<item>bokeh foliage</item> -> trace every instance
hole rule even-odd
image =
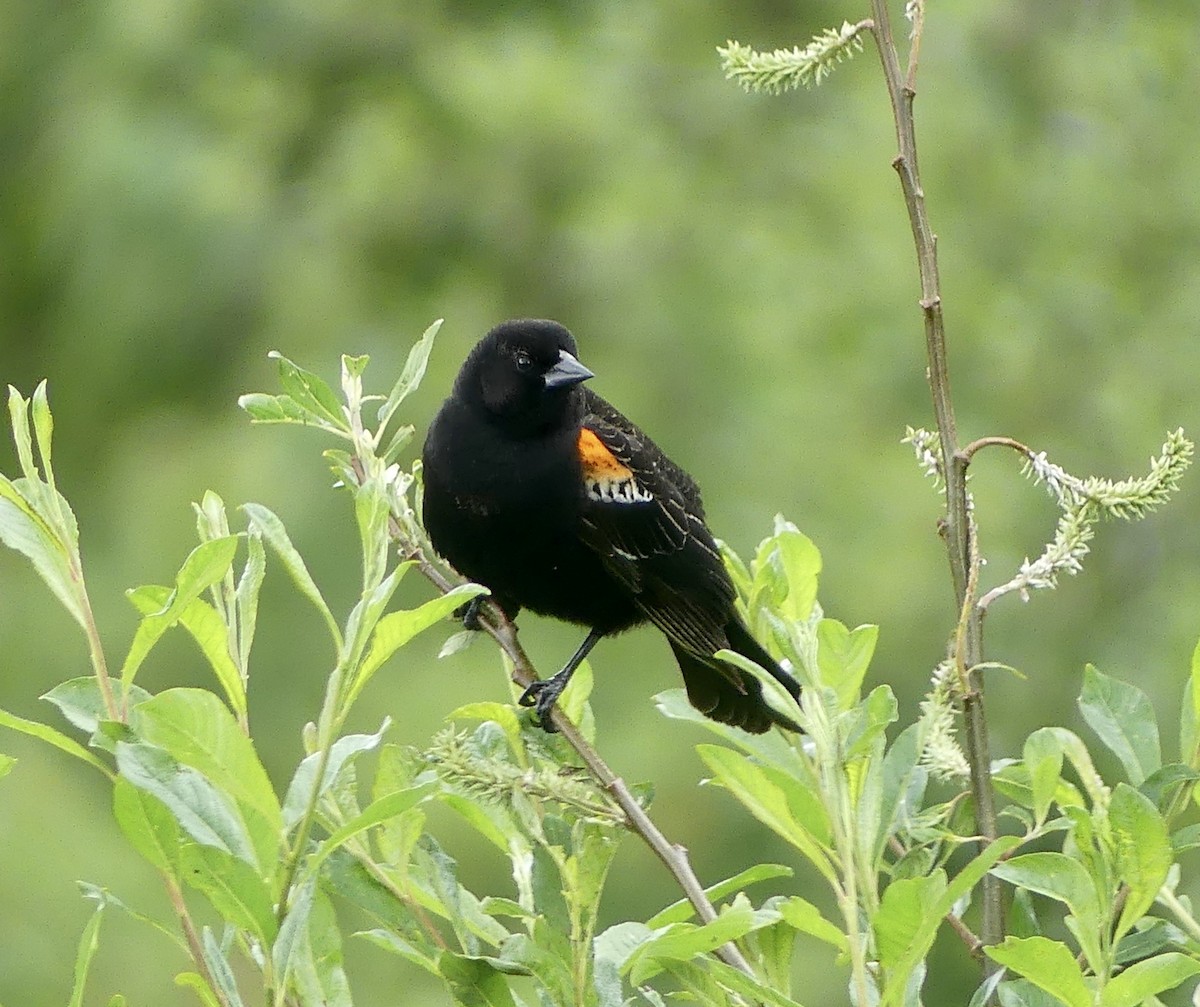
[[[882,627],[872,677],[892,683],[903,710],[914,711],[952,615],[943,555],[931,527],[937,504],[898,441],[906,424],[929,422],[909,235],[895,183],[887,101],[869,51],[815,93],[751,99],[720,79],[713,47],[729,37],[787,46],[859,12],[834,4],[609,4],[191,4],[124,0],[82,8],[13,3],[0,10],[0,304],[0,380],[28,389],[49,376],[58,418],[56,465],[79,515],[94,604],[119,653],[137,624],[123,588],[170,577],[194,540],[189,502],[211,486],[229,500],[260,499],[282,514],[330,594],[352,599],[354,532],[306,440],[249,430],[233,404],[238,393],[267,384],[269,348],[334,369],[339,351],[369,351],[381,372],[398,371],[410,336],[440,314],[448,319],[416,406],[430,416],[466,348],[494,320],[522,313],[558,317],[576,332],[599,389],[643,425],[701,481],[713,527],[744,552],[782,509],[818,542],[825,558],[824,605],[833,616]],[[984,5],[949,0],[927,28],[918,111],[925,183],[940,244],[956,401],[965,433],[1012,433],[1078,472],[1133,472],[1168,427],[1196,429],[1200,274],[1194,7],[1182,1]],[[1200,612],[1199,490],[1186,482],[1176,504],[1148,522],[1103,535],[1083,577],[1023,608],[1011,599],[989,615],[989,654],[1023,669],[1031,681],[993,679],[996,755],[1042,723],[1072,723],[1085,660],[1138,681],[1163,710],[1176,701]],[[16,742],[17,767],[4,779],[0,845],[23,870],[0,872],[0,1004],[61,1004],[70,990],[66,968],[89,910],[68,880],[80,876],[152,902],[154,879],[137,873],[89,778]],[[719,794],[696,791],[695,733],[664,728],[648,697],[674,681],[669,654],[649,632],[598,649],[596,704],[619,772],[655,782],[663,828],[692,849],[701,876],[728,876],[748,845],[755,861],[774,860],[765,831],[714,827],[730,810]],[[86,652],[17,556],[0,554],[0,706],[30,716],[46,688],[85,671]],[[284,584],[266,585],[262,604],[298,630],[263,639],[251,712],[269,772],[296,761],[300,727],[318,708],[323,674],[309,665],[318,632]],[[411,662],[376,678],[361,708],[393,716],[398,737],[419,737],[461,702],[505,694],[487,647],[435,665],[430,640]],[[1050,534],[1054,512],[1000,457],[974,466],[984,546],[1002,578]],[[675,895],[641,850],[628,849],[613,868],[611,917],[643,914]],[[142,933],[113,921],[95,976],[147,1003],[183,995],[138,981]],[[199,660],[180,643],[142,671],[153,689],[200,679]],[[526,619],[522,639],[546,667],[570,650],[576,634]],[[504,873],[465,837],[455,855],[481,878]],[[364,1002],[385,1002],[397,973],[375,972],[358,991]],[[969,989],[951,970],[930,982]],[[86,829],[68,817],[92,807]]]

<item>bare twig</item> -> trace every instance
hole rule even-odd
[[[886,0],[871,0],[875,37],[893,114],[899,152],[892,163],[899,177],[916,249],[921,288],[920,304],[924,318],[929,382],[945,468],[946,511],[943,528],[958,612],[964,615],[958,649],[972,686],[964,696],[963,711],[978,832],[989,842],[998,835],[981,677],[974,668],[982,663],[982,618],[972,596],[973,533],[966,491],[966,470],[969,457],[960,454],[950,386],[935,237],[931,227],[920,180],[913,110],[916,68],[924,19],[915,22],[907,72],[901,70]],[[1003,936],[1001,889],[998,880],[987,874],[983,879],[982,944],[996,944]]]

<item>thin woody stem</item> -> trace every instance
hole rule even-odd
[[[964,617],[959,630],[958,658],[968,670],[982,664],[982,620],[972,595],[973,533],[966,492],[966,471],[969,458],[959,451],[949,375],[935,236],[930,223],[920,179],[913,111],[916,65],[923,23],[915,23],[907,73],[902,70],[893,35],[887,0],[871,0],[875,39],[892,108],[898,151],[892,163],[898,174],[914,240],[921,287],[920,305],[923,312],[929,383],[945,468],[946,512],[943,527],[957,610]],[[972,792],[975,802],[977,831],[989,842],[999,834],[990,770],[990,754],[981,678],[976,670],[967,672],[970,686],[962,700]],[[1001,889],[998,880],[989,875],[984,877],[981,940],[985,945],[999,942],[1003,935]]]

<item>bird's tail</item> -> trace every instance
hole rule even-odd
[[[685,649],[671,639],[671,645],[681,670],[689,700],[694,707],[713,720],[741,728],[751,733],[764,733],[774,724],[796,731],[802,730],[792,719],[776,710],[765,701],[759,680],[742,670],[711,656],[703,656]],[[794,698],[799,699],[800,685],[753,638],[739,620],[733,619],[726,628],[729,648],[757,663],[775,678]]]

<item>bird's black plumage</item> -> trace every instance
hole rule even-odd
[[[735,592],[706,523],[700,492],[692,478],[664,454],[644,432],[581,383],[593,375],[578,361],[575,340],[566,328],[547,320],[514,320],[497,325],[473,348],[429,431],[423,453],[425,524],[435,548],[463,574],[487,587],[510,619],[522,608],[588,627],[592,631],[562,673],[531,688],[522,700],[536,706],[542,723],[575,667],[599,638],[649,621],[664,633],[678,661],[692,705],[713,719],[761,734],[773,724],[795,727],[793,722],[766,705],[758,680],[712,655],[729,647],[758,663],[797,697],[800,687],[753,638],[734,611]]]

